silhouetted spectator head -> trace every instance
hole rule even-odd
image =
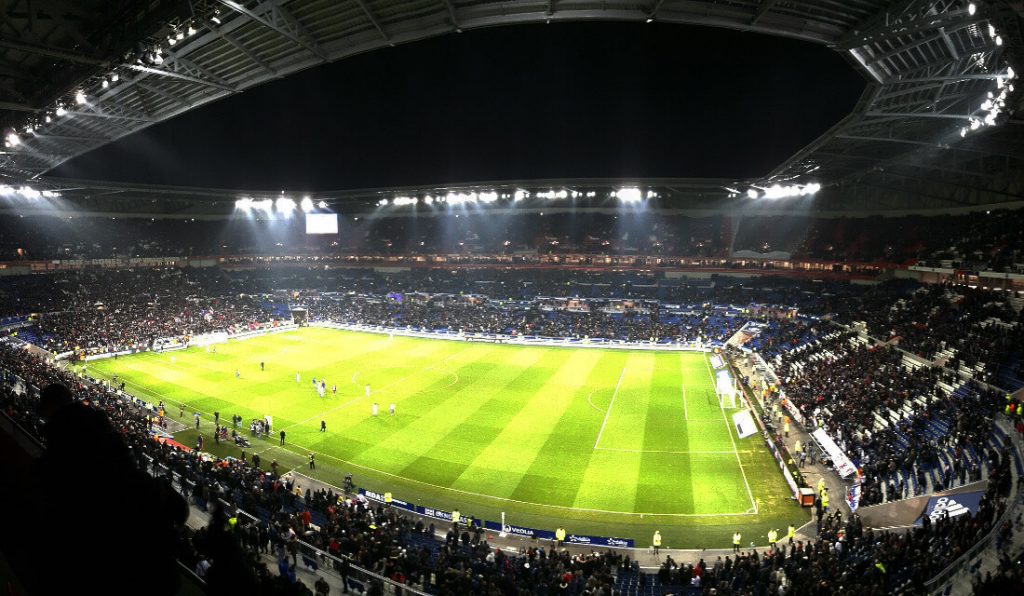
[[[73,395],[70,390],[63,384],[54,383],[47,386],[41,391],[39,405],[39,413],[45,419],[50,419],[58,411],[65,406],[73,403],[74,399]]]

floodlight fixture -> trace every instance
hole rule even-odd
[[[635,187],[627,187],[618,189],[615,194],[619,200],[625,203],[639,203],[642,199],[642,194],[640,189]]]
[[[314,206],[313,202],[310,197],[307,196],[302,199],[300,204],[302,211],[307,213],[314,210]]]

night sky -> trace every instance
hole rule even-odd
[[[200,108],[66,163],[50,175],[115,181],[244,189],[325,190],[512,179],[576,177],[753,177],[765,174],[849,113],[864,88],[864,79],[835,52],[814,44],[721,29],[656,24],[558,23],[471,31],[376,51],[299,73]]]

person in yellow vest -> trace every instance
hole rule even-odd
[[[768,533],[768,540],[770,549],[774,551],[776,547],[776,545],[778,538],[778,531],[775,529],[771,529]]]
[[[785,416],[784,421],[784,434],[786,438],[789,438],[790,428],[790,421],[789,416]]]
[[[563,543],[565,541],[566,533],[565,529],[562,527],[558,527],[555,533],[556,543],[556,547],[560,547]]]
[[[460,513],[457,509],[452,511],[452,520],[453,526],[457,528],[461,518],[461,514]]]
[[[653,547],[655,556],[658,556],[659,552],[662,542],[660,531],[656,530],[653,537]]]
[[[387,506],[390,506],[392,503],[392,494],[389,490],[384,493],[384,501]]]
[[[801,452],[801,448],[802,446],[801,442],[798,438],[795,443],[795,453],[798,454]]]
[[[792,545],[794,541],[795,535],[795,528],[793,524],[790,524],[788,527],[787,537],[789,541],[789,544]]]
[[[829,489],[825,488],[821,495],[822,506],[823,512],[827,513],[829,505],[829,499],[828,490]]]
[[[737,530],[733,535],[733,553],[740,553],[741,537],[741,533]]]
[[[816,487],[817,488],[817,492],[820,496],[822,492],[824,489],[825,491],[825,482],[823,477],[819,479],[819,480]]]

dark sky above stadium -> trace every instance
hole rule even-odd
[[[290,76],[195,110],[66,163],[51,175],[128,182],[247,189],[327,190],[492,180],[571,177],[751,177],[765,174],[849,113],[864,88],[864,79],[835,52],[814,44],[721,29],[656,24],[557,23],[471,31],[372,52]]]

